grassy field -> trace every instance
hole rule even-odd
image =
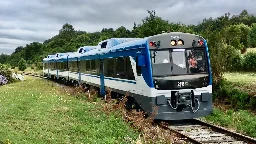
[[[136,139],[139,134],[130,128],[128,124],[124,122],[121,118],[117,118],[114,114],[105,114],[101,106],[94,103],[83,101],[63,93],[61,88],[50,82],[45,80],[41,80],[37,78],[26,77],[26,81],[10,84],[0,87],[0,142],[9,143],[7,142],[14,143],[130,143],[127,139]]]
[[[224,75],[224,79],[225,77],[228,81],[238,83],[249,85],[255,85],[256,87],[256,73],[243,72],[243,73],[238,72],[235,72],[231,73],[225,73]]]
[[[256,52],[256,48],[247,48],[247,52]]]

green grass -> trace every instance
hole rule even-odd
[[[210,115],[204,118],[202,118],[206,120],[220,125],[224,127],[230,128],[246,135],[256,138],[256,116],[253,114],[245,110],[243,110],[235,111],[231,109],[224,111],[217,108],[215,108],[213,114]]]
[[[138,137],[138,133],[131,129],[128,124],[124,122],[121,118],[118,118],[113,114],[108,115],[103,112],[102,107],[98,104],[101,102],[91,103],[77,99],[71,96],[61,94],[60,88],[51,82],[48,81],[30,77],[26,77],[26,81],[10,84],[0,87],[0,143],[9,141],[12,143],[128,143],[125,138],[128,137],[135,139]]]
[[[242,72],[244,73],[237,72],[234,72],[230,73],[226,73],[224,74],[224,78],[225,78],[229,81],[231,82],[245,84],[252,85],[256,85],[256,73]]]
[[[256,48],[247,48],[247,52],[256,52]]]

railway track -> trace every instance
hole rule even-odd
[[[176,133],[182,137],[193,143],[198,144],[208,143],[209,144],[217,144],[215,143],[222,144],[256,144],[256,139],[237,133],[218,126],[213,125],[200,120],[195,119],[191,119],[191,120],[180,121],[170,122],[163,124],[159,124],[164,128]]]
[[[187,139],[189,142],[197,144],[204,144],[202,143],[214,144],[218,143],[219,144],[256,144],[256,139],[237,133],[218,126],[213,125],[197,119],[192,119],[190,120],[179,121],[165,122],[160,124],[160,126],[171,131],[176,133],[182,137],[183,138]],[[26,75],[42,78],[46,78],[41,75],[30,73],[23,73]]]

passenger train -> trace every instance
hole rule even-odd
[[[129,90],[130,96],[127,105],[134,103],[148,114],[152,114],[154,105],[157,106],[157,111],[155,114],[155,119],[164,120],[177,120],[197,118],[208,115],[212,112],[212,76],[207,42],[203,37],[193,34],[177,32],[169,32],[143,38],[112,38],[99,42],[97,46],[86,46],[79,48],[77,52],[65,53],[58,53],[54,55],[48,55],[48,57],[43,59],[44,68],[42,72],[49,78],[64,82],[67,82],[73,85],[90,85],[98,88],[100,96],[104,96],[106,92],[106,88],[110,88],[114,92],[120,95],[125,95]]]

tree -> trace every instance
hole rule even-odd
[[[121,38],[126,38],[131,37],[131,32],[123,26],[122,26],[118,28],[117,28],[114,33],[114,37]]]
[[[250,41],[251,45],[251,47],[255,48],[256,46],[256,23],[252,24],[251,30],[249,34]]]
[[[5,63],[6,63],[8,59],[10,56],[11,55],[3,54],[3,52],[0,56],[0,63],[4,64]]]
[[[149,16],[148,16],[142,20],[142,24],[139,24],[136,29],[137,29],[138,38],[139,37],[145,37],[154,35],[162,33],[162,31],[167,31],[171,28],[168,22],[168,21],[162,19],[161,17],[157,16],[156,15],[155,11],[149,11],[148,9],[148,12]]]
[[[24,46],[19,46],[15,49],[14,54],[19,52],[22,51],[23,47]]]
[[[74,29],[72,25],[67,23],[66,23],[61,27],[63,28],[59,30],[59,34],[64,33],[74,32]]]
[[[22,57],[18,63],[18,68],[20,71],[24,71],[27,67],[26,66],[26,62]]]

